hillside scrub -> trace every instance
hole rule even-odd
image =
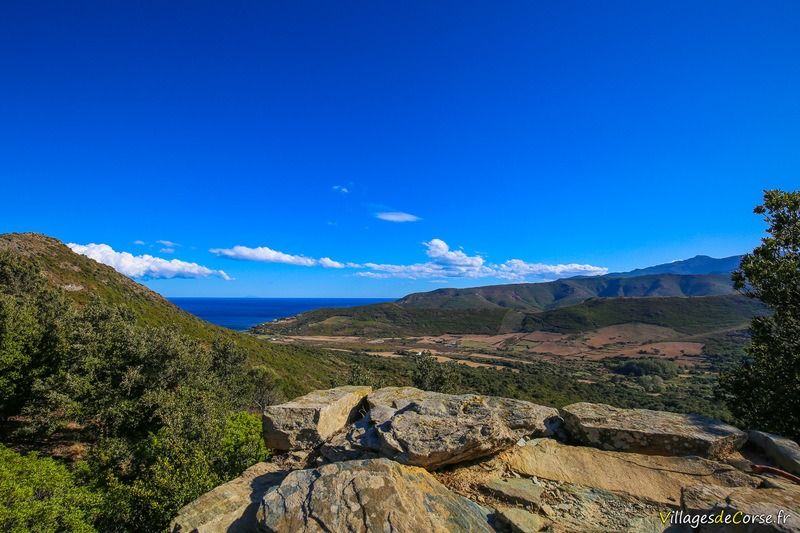
[[[166,327],[142,326],[128,309],[94,301],[82,308],[68,304],[57,291],[46,286],[41,275],[8,256],[0,254],[0,373],[3,377],[0,398],[3,417],[27,421],[10,436],[23,442],[38,442],[69,425],[80,427],[88,452],[75,477],[63,466],[51,460],[16,456],[10,451],[2,455],[3,473],[19,464],[29,465],[32,477],[40,470],[50,472],[55,488],[67,495],[52,502],[55,510],[64,505],[62,522],[55,521],[52,530],[161,531],[181,506],[268,456],[261,439],[260,417],[244,412],[253,405],[259,384],[247,370],[245,352],[224,337],[206,344]],[[11,531],[26,519],[20,514],[41,499],[40,478],[28,477],[15,482],[4,479],[3,489],[14,504],[9,522]],[[83,501],[92,501],[84,510]]]

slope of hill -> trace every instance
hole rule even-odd
[[[318,335],[352,335],[370,337],[382,337],[457,334],[492,334],[541,331],[568,333],[591,330],[607,326],[635,322],[669,327],[683,333],[694,334],[739,326],[745,327],[750,318],[764,311],[764,305],[739,295],[720,295],[703,297],[595,298],[570,306],[539,312],[529,312],[507,308],[449,309],[408,308],[397,304],[381,304],[341,309],[320,309],[282,320],[260,325],[252,329],[259,334]]]
[[[592,298],[634,298],[711,296],[731,294],[733,290],[729,275],[688,275],[658,274],[631,278],[609,277],[593,277],[564,279],[551,282],[498,285],[460,289],[440,289],[428,292],[411,294],[399,300],[397,304],[404,308],[449,309],[507,308],[528,311],[538,311],[573,305]]]
[[[49,284],[62,290],[67,297],[79,305],[86,305],[95,297],[106,303],[123,305],[134,313],[141,324],[174,327],[184,334],[207,342],[217,337],[230,339],[247,352],[252,363],[266,365],[274,370],[288,394],[302,393],[314,388],[330,385],[331,379],[343,371],[341,362],[327,352],[296,346],[275,345],[249,335],[239,333],[210,324],[180,309],[158,294],[107,266],[75,253],[58,240],[37,233],[12,233],[0,235],[0,253],[8,253],[16,260],[36,265]]]
[[[633,298],[591,299],[576,305],[533,314],[526,314],[521,325],[521,331],[548,331],[560,333],[573,333],[593,330],[608,326],[634,322],[667,327],[686,334],[698,334],[731,328],[744,327],[752,317],[766,312],[766,307],[758,301],[737,295],[727,295],[693,298]]]
[[[689,259],[672,262],[634,270],[628,272],[608,274],[608,277],[632,277],[656,274],[677,274],[681,275],[700,274],[729,274],[738,268],[742,256],[738,255],[722,258],[714,258],[703,255],[698,255]]]

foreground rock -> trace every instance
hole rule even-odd
[[[522,401],[476,395],[449,395],[408,388],[384,388],[371,393],[368,387],[344,387],[310,394],[283,405],[268,408],[264,416],[264,436],[269,447],[288,453],[276,453],[272,463],[255,465],[242,476],[213,490],[183,508],[171,525],[172,532],[317,531],[392,531],[399,532],[492,531],[604,532],[613,531],[658,532],[687,530],[684,523],[662,522],[663,517],[737,512],[773,516],[773,524],[739,529],[745,531],[800,531],[800,487],[777,475],[770,457],[784,469],[792,472],[797,445],[777,436],[754,432],[750,439],[765,450],[765,455],[735,452],[745,435],[734,428],[706,418],[642,410],[622,410],[603,405],[573,404],[562,411],[572,440],[585,446],[566,445],[548,435],[563,439],[566,432],[557,410]],[[775,523],[781,512],[792,516],[781,524]],[[724,462],[696,456],[725,457]],[[759,468],[751,460],[772,468]]]
[[[212,490],[182,508],[170,526],[171,533],[245,533],[253,531],[257,509],[263,496],[269,487],[279,484],[288,472],[282,470],[274,463],[258,463],[248,469],[239,477]]]
[[[359,405],[367,394],[371,391],[371,387],[346,386],[328,390],[314,391],[306,395],[284,404],[267,407],[263,415],[264,440],[268,448],[280,451],[312,449],[343,428],[355,417]]]
[[[768,433],[759,431],[749,431],[749,442],[760,448],[771,459],[781,468],[797,476],[800,476],[800,446],[795,442],[789,439]]]
[[[561,412],[567,432],[576,443],[608,450],[622,451],[658,455],[696,455],[709,458],[723,458],[741,447],[747,439],[746,433],[719,421],[698,415],[688,415],[640,409],[622,409],[602,404],[576,403],[563,408]]]
[[[740,531],[779,532],[800,532],[800,486],[771,481],[761,488],[745,487],[725,487],[705,485],[697,485],[686,488],[683,493],[682,510],[689,515],[719,515],[721,511],[733,519],[733,515],[741,513],[738,517],[740,521],[747,515],[765,517],[756,524],[730,524],[726,525],[708,524],[700,527],[699,531],[729,532]],[[771,523],[761,523],[766,521],[768,516]]]
[[[586,447],[563,445],[552,439],[538,439],[508,451],[499,457],[506,467],[517,474],[601,489],[642,499],[655,503],[679,507],[682,488],[700,483],[724,486],[756,486],[760,481],[756,478],[740,471],[732,466],[697,457],[669,457],[605,451]]]
[[[531,522],[515,520],[521,513],[506,513],[509,507],[531,513],[543,519],[550,527],[549,532],[563,532],[602,533],[627,531],[641,533],[660,532],[665,529],[658,517],[658,512],[665,509],[664,504],[656,504],[625,493],[615,493],[604,489],[535,477],[518,477],[503,459],[512,452],[506,452],[492,458],[436,473],[437,477],[452,490],[497,510],[495,522],[501,524],[509,522],[511,530],[524,530],[523,524]],[[510,520],[505,520],[500,514],[504,515]]]
[[[353,426],[348,432],[333,439],[322,448],[323,455],[331,461],[358,457],[385,456],[401,463],[435,469],[445,465],[471,460],[495,453],[511,446],[523,437],[551,435],[560,424],[557,410],[524,401],[477,395],[452,395],[422,391],[411,387],[379,389],[367,396],[369,416]]]
[[[258,516],[258,527],[267,532],[354,532],[390,531],[399,533],[464,532],[493,532],[487,521],[487,512],[473,502],[451,492],[426,471],[419,468],[404,466],[386,459],[374,459],[330,464],[314,469],[294,471],[265,495]]]

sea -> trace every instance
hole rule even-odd
[[[244,331],[255,325],[277,319],[289,317],[300,313],[322,308],[358,306],[391,301],[396,299],[376,298],[215,298],[177,297],[169,299],[172,303],[186,311],[204,320],[220,326],[235,330]]]

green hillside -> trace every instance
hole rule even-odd
[[[14,260],[37,269],[52,287],[58,288],[70,300],[81,306],[88,305],[94,297],[105,303],[123,306],[134,314],[141,325],[170,326],[191,337],[207,342],[219,337],[231,340],[248,353],[251,363],[265,365],[274,371],[288,395],[295,395],[316,388],[329,386],[332,378],[345,373],[341,361],[330,353],[303,347],[271,344],[260,339],[210,324],[180,309],[155,292],[117,272],[112,268],[75,253],[57,239],[34,233],[12,233],[0,235],[0,253],[8,253]]]
[[[521,331],[549,331],[561,333],[572,333],[591,330],[613,325],[635,322],[664,326],[686,334],[697,334],[743,326],[754,316],[766,312],[766,308],[760,302],[741,296],[729,295],[691,298],[640,298],[594,299],[572,306],[534,314],[526,314],[521,325]]]
[[[594,277],[565,279],[551,282],[498,285],[461,289],[440,289],[433,291],[408,295],[397,302],[400,306],[408,308],[445,309],[507,308],[529,311],[540,311],[573,305],[592,298],[620,298],[683,297],[716,296],[734,293],[729,274],[692,275],[656,274],[636,277]]]
[[[492,334],[498,331],[509,310],[500,308],[490,309],[407,309],[395,303],[387,303],[347,308],[321,309],[301,314],[295,317],[257,326],[252,331],[262,334],[339,335],[351,335],[371,337],[400,336],[427,334],[464,333],[479,333]]]
[[[444,309],[405,308],[397,304],[380,304],[340,309],[321,309],[301,314],[296,317],[257,326],[253,331],[260,334],[319,335],[352,335],[370,337],[378,337],[459,334],[488,334],[539,331],[567,333],[591,330],[610,325],[638,322],[669,327],[686,334],[696,334],[745,325],[755,315],[764,311],[764,307],[758,302],[736,295],[685,298],[672,297],[630,298],[595,298],[570,306],[542,312],[525,312],[506,308]]]

